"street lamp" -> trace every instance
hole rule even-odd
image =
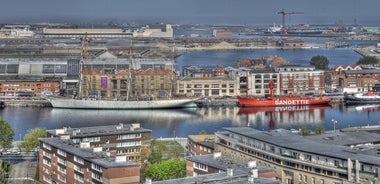
[[[339,121],[332,119],[331,121],[333,122],[334,126],[334,133],[336,131],[335,126],[335,124]]]

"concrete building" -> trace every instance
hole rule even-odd
[[[124,183],[136,184],[140,183],[140,165],[132,162],[126,159],[126,156],[111,156],[97,148],[91,148],[88,143],[74,144],[70,139],[64,140],[57,138],[43,138],[39,139],[40,143],[39,160],[39,182],[44,184],[58,183],[56,184],[72,183],[115,184]]]
[[[224,155],[232,157],[236,159],[248,161],[255,160],[258,165],[269,167],[276,170],[276,176],[283,184],[298,183],[318,184],[337,183],[361,183],[365,184],[378,183],[380,175],[380,161],[378,153],[378,146],[380,142],[380,134],[364,132],[353,132],[349,133],[337,132],[330,134],[325,134],[318,136],[303,137],[286,130],[282,129],[267,131],[261,131],[246,127],[231,127],[215,133],[216,137],[215,152],[220,152]]]
[[[126,160],[133,161],[139,163],[150,153],[150,147],[149,141],[151,138],[151,130],[142,128],[139,123],[125,124],[121,124],[116,125],[102,126],[88,127],[74,128],[66,127],[59,129],[47,130],[48,137],[59,137],[68,141],[73,144],[87,144],[91,148],[95,148],[99,149],[103,151],[107,151],[110,155],[119,156],[126,156]]]
[[[56,38],[75,39],[83,37],[84,34],[86,34],[93,39],[97,40],[100,39],[128,38],[135,37],[147,37],[152,38],[156,37],[169,38],[173,38],[173,30],[171,25],[167,24],[164,28],[152,28],[148,25],[144,27],[138,28],[131,28],[127,29],[119,28],[118,29],[94,28],[88,29],[90,28],[44,28],[42,33],[45,38]]]
[[[213,97],[232,96],[236,96],[237,94],[238,89],[237,87],[238,85],[235,80],[228,77],[210,77],[202,78],[204,77],[201,77],[197,78],[187,78],[180,80],[178,80],[177,85],[177,92],[175,92],[179,95],[191,96],[206,97]]]

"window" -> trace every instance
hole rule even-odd
[[[51,161],[44,158],[43,161],[44,164],[48,166],[51,166]]]
[[[74,165],[74,170],[80,172],[80,173],[84,173],[84,169],[77,165]]]
[[[64,176],[58,175],[58,179],[61,181],[66,182],[66,178]]]
[[[100,141],[100,137],[86,137],[81,140],[84,142],[99,142]]]
[[[118,135],[117,139],[119,140],[122,139],[130,139],[141,138],[141,134],[139,133],[137,134],[132,134]]]
[[[51,158],[51,154],[48,152],[42,150],[43,152],[43,156],[48,157],[46,158]]]
[[[74,161],[81,164],[84,164],[84,160],[83,159],[76,156],[74,156]]]
[[[58,157],[57,162],[58,160],[58,163],[65,165],[66,165],[66,160],[62,159],[63,158]]]
[[[51,146],[45,143],[43,143],[43,148],[48,149],[46,150],[51,150]]]
[[[96,164],[92,163],[91,166],[91,168],[97,171],[102,172],[101,166],[100,166]]]
[[[131,141],[129,142],[125,142],[117,143],[116,147],[121,147],[136,146],[140,146],[141,145],[141,141]]]
[[[59,155],[66,157],[66,152],[60,149],[58,149],[57,152]]]
[[[208,169],[207,165],[206,165],[199,163],[194,162],[194,163],[193,167],[200,170],[207,171],[208,171]]]
[[[77,180],[83,183],[84,181],[84,177],[83,176],[76,173],[74,175],[75,180]]]
[[[66,174],[66,168],[62,167],[63,166],[58,166],[58,171],[60,171],[62,173]]]
[[[102,181],[101,175],[100,175],[96,173],[92,173],[92,178],[99,181]]]

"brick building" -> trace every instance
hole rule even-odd
[[[214,135],[188,135],[188,149],[192,155],[200,155],[209,154],[213,153],[214,147]]]
[[[92,148],[87,143],[75,144],[69,139],[65,140],[55,137],[56,138],[43,138],[39,139],[40,143],[39,160],[39,182],[43,184],[49,184],[54,183],[58,184],[71,183],[73,184],[78,183],[101,184],[114,184],[125,183],[136,184],[140,183],[140,165],[126,159],[126,156],[112,156],[106,152],[103,152],[96,147]]]
[[[116,125],[102,126],[89,127],[73,128],[66,128],[66,127],[59,129],[47,130],[48,137],[61,137],[69,140],[74,144],[88,143],[91,148],[98,147],[102,148],[103,151],[106,151],[115,156],[126,156],[127,160],[137,162],[141,162],[143,158],[147,157],[150,152],[149,140],[151,139],[151,130],[142,128],[139,123],[125,124],[120,124]]]

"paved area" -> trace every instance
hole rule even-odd
[[[12,167],[9,177],[7,181],[7,184],[35,184],[34,179],[36,171],[37,161],[25,160],[27,161],[20,162],[16,164],[13,164]]]

